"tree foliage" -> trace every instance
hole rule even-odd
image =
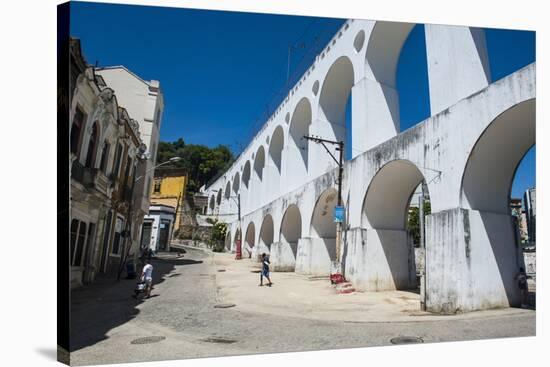
[[[160,142],[158,150],[158,163],[162,163],[176,156],[182,159],[172,164],[172,167],[185,169],[188,175],[188,182],[187,191],[192,193],[198,191],[201,186],[205,184],[219,173],[225,170],[234,160],[233,154],[228,147],[224,145],[220,145],[214,148],[210,148],[204,145],[186,144],[181,137],[177,141],[171,142]]]
[[[419,211],[419,207],[409,207],[409,213],[407,227],[408,231],[412,237],[414,245],[417,247],[420,245],[420,234]],[[431,214],[431,205],[429,201],[424,201],[424,216]]]

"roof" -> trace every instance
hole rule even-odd
[[[122,69],[126,71],[129,74],[146,85],[152,88],[155,88],[160,89],[160,85],[159,81],[155,80],[147,81],[145,80],[123,65],[117,65],[115,66],[98,67],[97,66],[96,71],[100,72],[103,70],[107,70]]]

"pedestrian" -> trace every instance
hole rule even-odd
[[[517,274],[515,278],[517,279],[519,288],[521,293],[521,307],[523,308],[527,308],[528,306],[528,291],[527,276],[523,267],[520,267],[519,273]]]
[[[146,265],[143,267],[141,277],[141,282],[145,282],[145,298],[150,298],[152,287],[152,280],[153,267],[150,263],[150,259],[146,258],[145,261]]]
[[[268,256],[264,253],[263,252],[261,256],[262,262],[262,270],[260,274],[260,282],[259,286],[263,286],[263,277],[264,277],[270,282],[266,285],[271,287],[272,283],[269,276],[269,266],[270,264]]]

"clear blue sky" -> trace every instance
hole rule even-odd
[[[89,63],[101,66],[124,65],[145,79],[160,80],[166,104],[160,138],[165,141],[174,141],[181,137],[188,143],[211,145],[227,144],[236,152],[246,145],[255,131],[265,120],[266,110],[277,105],[279,92],[285,93],[288,47],[292,44],[305,47],[295,49],[291,55],[291,82],[307,68],[317,51],[324,46],[345,20],[338,19],[210,11],[170,8],[71,2],[71,34],[81,39],[84,55]],[[398,90],[400,95],[401,129],[405,130],[429,116],[428,87],[423,26],[417,26],[412,31],[402,51],[397,73]],[[488,29],[486,34],[493,81],[497,80],[535,60],[535,32]],[[520,164],[511,195],[519,198],[526,188],[535,186],[535,147]]]

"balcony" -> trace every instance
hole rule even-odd
[[[101,170],[93,168],[86,167],[79,162],[80,161],[75,160],[72,165],[71,174],[71,178],[80,183],[87,189],[95,189],[105,195],[109,196],[110,180]]]

